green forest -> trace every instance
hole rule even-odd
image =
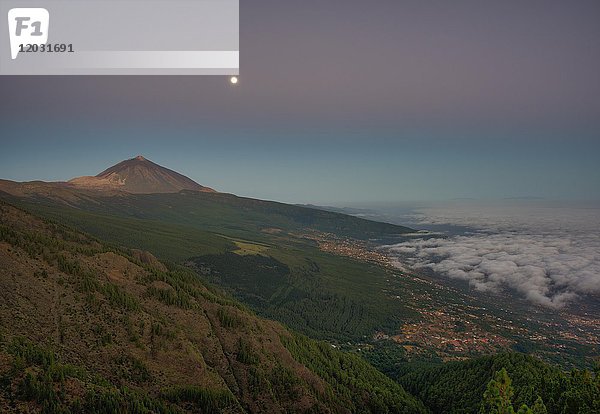
[[[504,353],[498,355],[482,357],[462,362],[450,362],[437,367],[423,368],[404,374],[389,372],[408,391],[422,400],[433,413],[474,413],[507,414],[512,412],[529,413],[531,409],[536,414],[544,412],[551,414],[588,414],[600,412],[600,378],[598,371],[574,370],[568,373],[528,355],[516,353]],[[542,402],[545,408],[541,408]]]

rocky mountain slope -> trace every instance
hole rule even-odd
[[[182,190],[187,190],[205,192],[216,192],[212,189],[201,185],[183,175],[154,163],[146,159],[142,155],[137,157],[123,161],[107,169],[94,177],[88,176],[75,178],[69,181],[70,185],[80,188],[95,189],[108,189],[121,190],[130,193],[140,194],[163,193],[176,193]]]

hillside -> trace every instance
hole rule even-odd
[[[34,203],[43,207],[71,207],[79,210],[128,218],[155,220],[165,223],[179,224],[207,230],[222,231],[232,234],[276,232],[293,230],[298,231],[309,228],[323,232],[330,232],[340,236],[366,240],[372,238],[400,236],[414,230],[401,226],[368,220],[339,213],[269,201],[240,197],[230,194],[204,192],[184,191],[174,194],[131,194],[120,191],[107,192],[88,189],[80,189],[54,183],[35,182],[23,183],[0,180],[0,196],[7,200],[18,203]]]
[[[399,386],[359,358],[290,332],[277,323],[258,318],[237,302],[203,285],[193,273],[181,267],[166,267],[147,252],[116,249],[69,229],[40,219],[0,201],[0,412],[28,412],[42,409],[51,412],[373,412],[425,413],[425,408]]]
[[[368,239],[383,234],[393,237],[411,230],[404,227],[370,221],[342,214],[272,202],[243,198],[228,194],[183,191],[176,194],[120,194],[108,195],[71,189],[71,196],[58,198],[46,194],[20,193],[10,188],[11,193],[0,197],[49,219],[64,223],[114,244],[149,251],[162,260],[176,263],[191,262],[210,265],[212,272],[201,275],[210,282],[219,284],[238,299],[247,303],[262,316],[278,320],[303,333],[322,339],[358,340],[371,335],[378,329],[394,329],[404,316],[415,313],[406,307],[406,302],[394,298],[399,295],[407,295],[407,285],[397,295],[391,296],[384,292],[389,277],[388,270],[375,263],[368,263],[322,251],[318,240],[331,238],[356,239],[368,246]],[[219,277],[229,269],[214,267],[222,263],[221,256],[241,251],[239,246],[259,246],[261,254],[269,256],[289,268],[289,274],[273,279],[266,273],[255,271],[248,275],[248,283],[239,284],[233,273],[229,278]],[[253,258],[244,255],[241,267],[251,264]]]
[[[390,240],[401,238],[408,228],[380,223],[333,212],[239,197],[230,194],[184,191],[172,194],[140,194],[95,192],[90,190],[67,189],[40,191],[25,184],[13,183],[9,185],[0,186],[8,190],[0,198],[43,217],[62,223],[99,238],[113,245],[149,251],[161,260],[186,266],[207,283],[219,287],[263,317],[276,320],[297,331],[316,339],[323,339],[352,349],[377,340],[381,335],[395,339],[398,349],[406,351],[406,359],[449,360],[512,350],[530,353],[565,367],[591,367],[598,352],[595,346],[557,334],[557,323],[563,323],[552,314],[542,314],[513,299],[509,308],[502,300],[492,302],[446,280],[394,269],[384,257],[372,249],[380,237]],[[531,341],[531,335],[548,337],[545,341]],[[447,346],[449,340],[461,343],[460,347]]]

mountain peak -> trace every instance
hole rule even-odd
[[[186,176],[154,163],[141,155],[123,161],[105,170],[93,177],[88,176],[75,178],[69,181],[71,185],[83,188],[101,190],[105,189],[116,190],[139,194],[162,193],[176,193],[183,190],[187,190],[203,192],[216,192],[212,189],[201,185]]]

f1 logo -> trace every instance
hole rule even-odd
[[[39,45],[46,44],[48,39],[49,17],[49,11],[43,8],[14,8],[8,11],[8,25],[10,34],[11,54],[12,60],[16,59],[22,45],[32,44]]]

